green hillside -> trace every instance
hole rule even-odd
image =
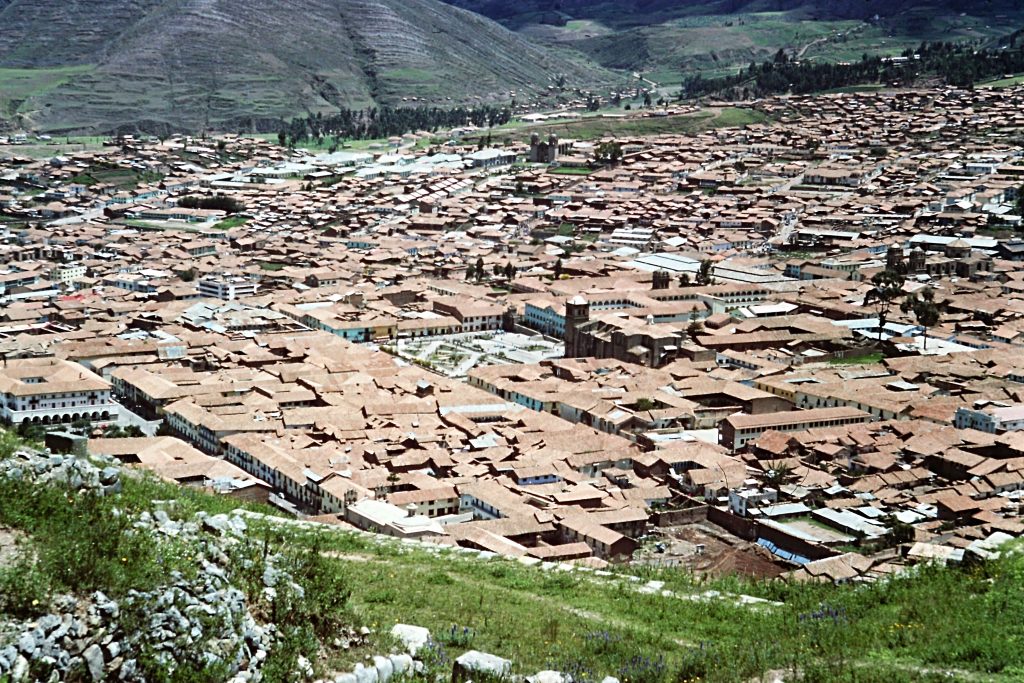
[[[423,102],[439,105],[488,101],[508,103],[516,92],[522,100],[542,90],[561,75],[569,85],[581,87],[610,77],[577,53],[571,56],[539,46],[487,19],[433,0],[385,0],[371,4],[357,0],[211,0],[61,2],[57,0],[13,0],[0,7],[0,90],[4,113],[22,127],[47,131],[101,131],[134,126],[149,131],[251,128],[277,130],[273,122],[301,114],[332,111],[337,108]]]
[[[895,55],[924,41],[976,41],[981,45],[1024,26],[1024,4],[1011,0],[986,0],[978,3],[961,0],[729,0],[702,3],[695,0],[625,0],[598,2],[535,0],[512,4],[483,0],[449,0],[455,4],[483,13],[541,43],[563,45],[577,50],[606,67],[639,71],[663,86],[676,85],[685,75],[722,76],[772,55],[781,48],[802,59],[833,62],[858,60],[864,55]]]

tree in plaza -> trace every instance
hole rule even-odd
[[[914,293],[907,297],[901,305],[901,310],[905,313],[913,314],[918,324],[924,328],[924,339],[923,348],[927,351],[928,330],[936,325],[941,320],[942,306],[934,300],[934,290],[930,287],[926,287],[918,293]]]
[[[889,314],[896,299],[902,295],[905,279],[903,275],[893,270],[885,270],[875,274],[872,278],[873,288],[865,295],[864,303],[867,307],[874,304],[879,322],[879,341],[881,341]]]
[[[603,142],[595,150],[594,154],[596,162],[606,162],[617,163],[622,157],[622,148],[620,143],[616,142]]]

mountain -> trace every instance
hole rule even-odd
[[[431,0],[0,0],[0,111],[26,127],[51,131],[98,131],[136,127],[149,131],[273,126],[293,115],[417,101],[435,104],[510,101],[514,90],[520,98],[540,91],[560,75],[571,85],[585,85],[610,77],[581,56],[539,46],[479,15]]]
[[[482,14],[515,28],[532,23],[564,24],[569,21],[591,19],[619,29],[660,23],[686,17],[770,13],[797,13],[806,18],[821,20],[852,19],[867,19],[875,17],[890,17],[909,12],[927,11],[935,15],[959,14],[964,13],[974,16],[990,16],[1019,9],[1019,0],[596,0],[522,0],[513,4],[502,0],[446,0],[451,4]]]
[[[724,76],[783,49],[802,59],[830,62],[858,60],[862,55],[894,55],[927,41],[951,41],[972,40],[984,44],[1024,26],[1024,2],[1017,0],[526,0],[512,4],[501,0],[446,0],[455,5],[483,14],[538,42],[570,48],[608,68],[641,71],[664,86],[677,85],[683,77],[699,73],[706,76]]]

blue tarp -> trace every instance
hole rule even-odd
[[[810,559],[779,548],[770,540],[762,538],[758,538],[757,543],[768,550],[773,554],[787,561],[802,565],[809,563]]]

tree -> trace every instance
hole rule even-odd
[[[288,134],[286,131],[282,130],[277,133],[279,145],[283,147],[286,145]]]
[[[888,528],[886,535],[886,540],[893,546],[909,543],[912,543],[916,537],[916,533],[915,529],[911,524],[901,521],[894,516],[890,515],[885,518],[885,523]]]
[[[791,468],[783,463],[766,471],[763,479],[763,483],[770,488],[779,489],[786,481],[792,473]]]
[[[635,410],[638,412],[644,412],[652,410],[656,408],[656,403],[652,400],[648,398],[641,398],[636,401],[635,406]]]
[[[484,263],[482,257],[478,257],[475,266],[475,277],[478,282],[483,278],[486,273]]]
[[[554,279],[558,279],[562,276],[563,266],[562,259],[558,258],[555,263],[553,269]]]
[[[697,286],[705,286],[714,284],[713,269],[713,262],[709,259],[705,259],[701,261],[696,280]]]
[[[239,213],[245,209],[245,205],[233,198],[222,194],[204,197],[188,196],[181,197],[177,201],[177,205],[183,208],[214,210],[222,210],[229,214]]]
[[[622,157],[622,151],[621,144],[617,142],[606,142],[599,145],[595,150],[595,160],[599,162],[606,162],[617,163]]]
[[[687,330],[687,334],[691,340],[695,340],[697,336],[704,331],[704,326],[695,307],[691,311],[689,319],[690,321]]]
[[[901,305],[901,311],[913,314],[918,324],[924,328],[923,350],[927,350],[928,330],[939,322],[941,318],[941,305],[934,301],[934,290],[929,286],[917,293],[909,295]]]
[[[515,266],[512,265],[511,262],[507,262],[504,269],[504,275],[506,279],[510,281],[514,278],[516,270]]]
[[[680,287],[686,287],[690,285],[691,281],[690,275],[684,272],[680,274],[678,281]]]
[[[902,295],[905,282],[903,275],[895,271],[887,269],[874,275],[872,279],[873,288],[865,295],[864,306],[875,305],[879,324],[878,340],[881,342],[888,317],[895,300]]]

